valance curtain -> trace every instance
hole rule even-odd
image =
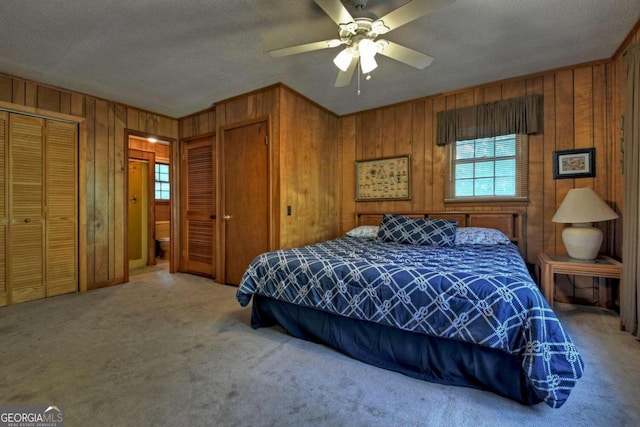
[[[640,70],[640,45],[636,45],[627,51],[625,58],[627,63],[627,84],[625,96],[626,102],[624,120],[624,164],[624,192],[622,253],[623,259],[623,274],[621,294],[621,320],[626,329],[635,335],[639,335],[640,277],[639,245],[640,235],[640,210],[639,206],[640,194]]]
[[[540,115],[542,100],[542,95],[530,95],[522,97],[488,103],[457,109],[442,111],[437,114],[438,121],[437,126],[436,145],[443,146],[457,141],[511,134],[530,134],[540,132],[542,124]]]

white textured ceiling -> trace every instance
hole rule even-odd
[[[347,87],[333,88],[337,70],[331,61],[341,48],[329,49],[281,58],[269,57],[268,50],[337,37],[337,25],[311,0],[0,0],[0,72],[13,75],[112,100],[177,118],[205,109],[218,101],[279,82],[283,83],[328,109],[340,115],[520,75],[611,57],[640,17],[640,0],[461,0],[388,33],[385,38],[434,57],[432,65],[420,71],[386,57],[377,57],[379,67],[372,74],[372,80],[361,82],[362,95],[356,95],[356,75]],[[369,0],[365,13],[381,16],[404,4],[407,0]],[[358,16],[348,0],[343,1],[354,17]]]

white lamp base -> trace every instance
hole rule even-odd
[[[576,259],[587,260],[592,260],[597,257],[603,238],[603,232],[598,228],[592,227],[591,223],[574,224],[570,227],[565,228],[562,233],[563,242],[569,256]]]

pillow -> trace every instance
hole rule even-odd
[[[376,238],[379,230],[379,226],[363,225],[365,226],[360,226],[353,229],[347,232],[346,235],[351,237],[362,238]]]
[[[457,222],[438,219],[415,219],[399,215],[393,215],[387,214],[383,217],[377,237],[386,242],[393,242],[405,244],[447,246],[452,246],[455,241]]]
[[[469,244],[508,244],[512,242],[506,235],[497,229],[477,227],[464,227],[462,228],[458,228],[456,232],[455,245]]]

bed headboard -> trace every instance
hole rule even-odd
[[[397,212],[371,213],[366,212],[356,213],[356,226],[365,225],[379,225],[385,213],[401,215],[413,218],[422,218],[441,219],[457,221],[459,227],[482,227],[498,229],[510,238],[513,243],[517,245],[524,260],[526,260],[526,244],[525,213],[520,211],[430,211],[426,212],[396,213]]]

